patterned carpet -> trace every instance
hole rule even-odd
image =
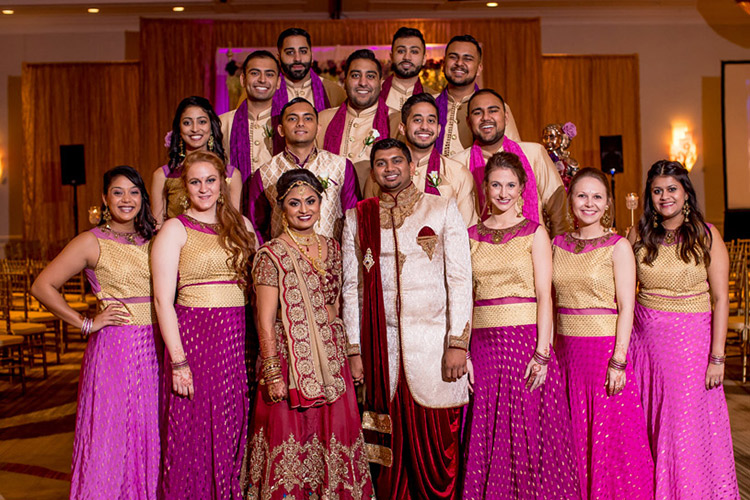
[[[9,384],[7,376],[0,376],[0,500],[62,500],[68,498],[69,478],[76,405],[78,376],[85,343],[73,341],[69,350],[63,355],[61,365],[50,365],[48,380],[42,380],[42,369],[37,367],[28,370],[27,395],[21,396],[20,383]],[[736,466],[742,499],[750,500],[750,382],[743,387],[735,381],[739,379],[738,357],[729,358],[728,375],[733,379],[725,381],[725,390],[729,407],[734,443]]]

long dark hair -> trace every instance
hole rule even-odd
[[[183,114],[188,107],[198,107],[204,110],[208,114],[211,125],[211,133],[214,139],[214,146],[212,152],[218,156],[224,162],[226,158],[223,145],[223,135],[221,129],[221,123],[209,100],[203,97],[197,96],[191,96],[182,100],[177,107],[173,120],[169,149],[169,160],[168,165],[171,172],[174,172],[185,159],[181,146],[180,122]]]
[[[231,202],[224,161],[216,154],[205,151],[193,151],[186,156],[183,166],[181,177],[184,187],[187,193],[187,172],[193,164],[204,162],[211,164],[218,172],[220,187],[220,192],[223,199],[221,203],[217,202],[216,211],[219,226],[217,230],[220,245],[231,254],[227,262],[237,274],[238,281],[247,282],[248,263],[254,252],[255,236],[248,231],[243,217]]]
[[[644,204],[644,210],[638,224],[638,239],[633,247],[636,253],[643,247],[646,251],[642,262],[651,266],[659,253],[659,243],[663,241],[667,230],[660,223],[662,219],[654,207],[651,195],[653,180],[659,176],[670,176],[679,181],[687,195],[690,210],[682,225],[676,231],[676,238],[680,245],[679,250],[679,257],[688,264],[693,259],[697,264],[703,262],[707,267],[710,263],[710,250],[712,242],[711,233],[698,206],[695,191],[689,178],[688,172],[681,163],[674,161],[660,160],[650,167],[643,196]]]
[[[106,196],[113,181],[116,177],[123,176],[129,180],[139,189],[141,196],[141,208],[134,220],[135,229],[142,238],[149,240],[153,237],[155,230],[156,222],[151,212],[150,201],[149,195],[144,182],[140,174],[132,167],[125,165],[121,165],[110,169],[103,174],[103,187],[102,192]],[[102,219],[99,225],[104,225],[106,222]],[[104,203],[100,209],[104,212]]]

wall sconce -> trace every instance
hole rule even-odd
[[[690,173],[697,159],[697,147],[693,140],[693,136],[687,125],[678,124],[672,126],[672,141],[670,147],[669,160],[681,162]]]

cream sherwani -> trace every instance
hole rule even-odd
[[[455,199],[458,209],[467,228],[476,224],[478,220],[476,196],[473,176],[467,168],[452,159],[440,156],[439,183],[437,187],[441,197],[451,198]],[[425,192],[427,171],[429,162],[430,154],[426,154],[415,166],[415,172],[412,180],[419,191]],[[380,195],[380,188],[370,175],[366,182],[363,194],[363,198],[371,197]]]
[[[567,206],[566,193],[562,181],[555,165],[542,145],[537,143],[525,142],[518,142],[519,146],[528,160],[535,176],[538,198],[539,223],[548,222],[549,231],[553,236],[565,232],[567,225],[565,217]],[[471,147],[452,158],[461,164],[469,170],[471,169]],[[482,149],[482,153],[485,163],[494,153],[504,151],[502,144],[494,152],[488,152]],[[481,214],[481,207],[477,207],[477,211]],[[482,189],[478,185],[476,189]]]
[[[291,100],[297,97],[302,97],[312,104],[315,103],[311,80],[308,76],[303,82],[294,82],[287,77],[285,78],[288,100]],[[322,82],[329,102],[330,108],[336,107],[343,103],[346,98],[346,92],[341,86],[325,78],[321,77]]]
[[[391,84],[391,88],[386,99],[386,104],[389,108],[389,114],[400,113],[402,107],[406,100],[414,94],[414,85],[407,87],[402,85],[400,80],[394,76]],[[431,94],[435,94],[435,91],[422,83],[423,92]]]
[[[395,196],[384,192],[380,197],[380,262],[387,335],[390,390],[390,400],[394,398],[399,382],[399,369],[402,362],[409,392],[419,405],[429,408],[452,408],[468,403],[467,375],[455,382],[443,381],[441,364],[446,347],[468,348],[472,302],[472,281],[468,234],[454,200],[446,197],[424,194],[411,184]],[[357,212],[355,208],[346,212],[342,243],[344,277],[343,290],[343,317],[351,352],[359,352],[361,308],[370,306],[362,303],[363,291],[363,249],[359,248]]]
[[[248,113],[248,126],[251,155],[251,163],[252,173],[256,171],[260,166],[270,161],[272,157],[273,143],[272,134],[268,134],[267,130],[271,131],[271,101],[269,100],[268,108],[263,111],[256,117]],[[221,129],[223,136],[223,143],[227,164],[231,164],[230,149],[230,144],[231,132],[237,110],[236,109],[220,115]]]
[[[357,173],[360,189],[363,190],[366,181],[370,173],[370,153],[373,141],[367,140],[372,136],[374,129],[374,121],[377,110],[377,104],[360,111],[353,110],[351,106],[347,106],[346,121],[339,154],[352,162]],[[317,136],[317,144],[319,148],[323,147],[326,132],[339,107],[337,107],[324,110],[319,115],[320,132]]]
[[[442,153],[444,156],[451,157],[470,147],[473,143],[473,135],[467,121],[468,113],[468,102],[472,94],[469,95],[458,101],[453,98],[450,92],[448,92],[448,115],[446,120],[443,149]],[[506,125],[505,134],[512,140],[516,142],[520,141],[520,136],[511,110],[508,104],[505,104],[506,120]],[[439,94],[433,94],[436,99]]]

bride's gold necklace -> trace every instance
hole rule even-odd
[[[285,229],[286,232],[298,248],[298,249],[302,250],[314,268],[319,274],[324,275],[326,271],[321,258],[322,256],[322,248],[321,239],[318,234],[314,232],[310,235],[306,235],[298,233],[287,226]],[[309,248],[317,242],[318,257],[314,258],[311,256]]]

